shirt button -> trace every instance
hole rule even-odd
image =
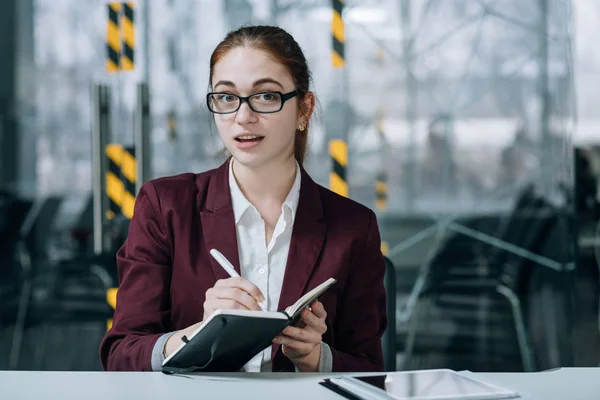
[[[260,268],[258,272],[261,274],[264,274],[265,273],[265,269],[264,268]]]

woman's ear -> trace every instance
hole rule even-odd
[[[315,104],[315,97],[313,92],[308,91],[302,100],[302,103],[300,108],[299,123],[308,124],[314,110]]]

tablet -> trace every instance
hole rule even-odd
[[[349,397],[367,400],[374,399],[397,400],[484,400],[511,399],[520,398],[520,395],[516,392],[465,376],[448,369],[430,370],[397,372],[365,377],[341,377],[329,379],[329,386],[333,385],[347,393]]]

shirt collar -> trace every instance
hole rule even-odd
[[[246,198],[238,185],[233,173],[233,159],[231,159],[229,163],[229,184],[235,221],[236,225],[248,208],[255,208]],[[299,201],[299,197],[301,184],[301,171],[298,163],[296,160],[296,173],[294,182],[291,189],[283,203],[282,207],[282,211],[286,225],[293,224],[294,218]]]
[[[240,219],[247,209],[253,206],[246,198],[239,187],[234,176],[232,165],[233,165],[233,159],[231,159],[229,163],[229,184],[235,221],[236,225]]]

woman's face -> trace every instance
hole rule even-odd
[[[214,114],[219,134],[226,148],[237,161],[248,167],[258,167],[283,161],[293,155],[296,129],[299,123],[306,123],[298,111],[298,97],[293,97],[285,102],[280,112],[265,114],[252,111],[247,103],[243,102],[237,112],[226,114]],[[292,77],[284,66],[273,59],[264,51],[246,47],[238,47],[230,51],[215,64],[212,79],[213,91],[245,96],[266,91],[277,91],[285,94],[296,90]],[[265,96],[257,99],[257,103],[267,104],[273,101],[271,96]],[[235,98],[221,95],[222,103],[230,102]]]

